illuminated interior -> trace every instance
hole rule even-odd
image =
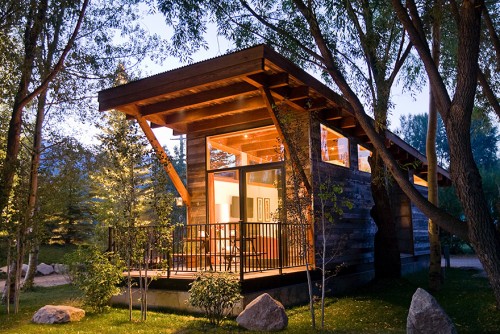
[[[283,154],[281,153],[282,147],[278,140],[278,134],[274,126],[260,128],[207,137],[207,148],[209,169],[213,171],[208,173],[210,223],[218,223],[237,222],[241,219],[247,222],[270,222],[275,218],[281,198],[282,168],[280,164],[267,168],[265,164],[281,162]],[[244,180],[243,190],[240,179]],[[244,205],[244,212],[239,208]]]
[[[368,156],[369,158],[372,154],[373,153],[369,150],[360,145],[357,145],[358,155],[358,170],[365,172],[371,173],[371,167],[368,161]]]
[[[414,184],[422,186],[427,187],[428,185],[427,181],[415,175],[413,175],[413,180]]]
[[[345,137],[333,130],[321,124],[321,144],[322,160],[326,162],[345,167],[349,167],[349,140]]]
[[[207,137],[208,170],[211,170],[261,164],[282,161],[282,147],[278,141],[278,132],[274,126],[269,126],[260,128]]]

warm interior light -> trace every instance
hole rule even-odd
[[[179,207],[184,205],[184,203],[182,197],[176,197],[175,200],[176,207],[177,206]]]

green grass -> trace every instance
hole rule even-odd
[[[237,327],[235,320],[227,320],[221,328],[212,328],[203,317],[176,313],[150,311],[148,320],[144,323],[138,322],[128,322],[128,313],[127,309],[113,308],[110,312],[103,314],[88,313],[81,322],[61,325],[37,325],[29,323],[33,313],[40,307],[46,304],[64,304],[80,306],[79,295],[71,285],[50,288],[39,288],[35,291],[23,294],[21,302],[21,312],[17,315],[6,316],[4,307],[0,308],[0,333],[97,333],[101,334],[116,333],[231,333],[250,332]],[[358,290],[354,293],[339,298],[328,298],[326,313],[326,329],[321,333],[406,333],[406,318],[412,295],[418,286],[426,288],[426,273],[419,273],[401,279],[371,284]],[[447,270],[447,279],[444,288],[434,296],[456,324],[459,333],[500,333],[500,311],[495,311],[493,296],[486,279],[472,276],[478,272],[456,269]],[[289,319],[288,328],[282,333],[311,333],[309,310],[306,305],[286,309]],[[134,311],[135,320],[139,318],[139,311]],[[319,325],[319,313],[316,319]]]
[[[64,259],[64,255],[75,250],[78,247],[74,245],[43,245],[40,247],[39,258],[39,263],[53,264],[54,263],[62,263]],[[0,241],[0,267],[6,265],[6,261],[7,251],[6,245]],[[27,253],[24,262],[27,263],[28,259]]]

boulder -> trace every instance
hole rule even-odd
[[[53,266],[55,274],[64,274],[68,273],[68,266],[64,264],[54,264]]]
[[[37,273],[41,273],[40,274],[45,276],[54,273],[54,268],[50,265],[44,264],[46,263],[42,263],[37,266]]]
[[[22,264],[22,276],[24,276],[28,270],[28,265],[26,264]],[[0,273],[7,273],[7,269],[8,269],[6,265],[5,267],[1,267],[0,269]]]
[[[255,299],[245,307],[245,309],[240,313],[236,319],[236,322],[241,326],[249,330],[260,331],[278,331],[287,327],[288,322],[288,318],[285,312],[285,310],[282,304],[274,299],[269,294],[265,293]]]
[[[426,291],[424,289],[418,288],[413,296],[407,319],[407,334],[422,334],[426,333],[447,334],[456,334],[457,331],[453,323],[449,317],[433,297]]]
[[[46,305],[41,308],[34,314],[32,318],[32,322],[42,324],[52,324],[72,322],[76,321],[80,321],[85,315],[85,310],[69,306],[59,305]]]
[[[25,276],[28,271],[29,267],[28,264],[22,264],[22,276]]]

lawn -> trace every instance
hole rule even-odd
[[[46,304],[60,304],[80,305],[78,292],[70,285],[50,288],[39,288],[35,291],[23,294],[21,302],[21,312],[17,315],[6,316],[4,306],[0,311],[0,333],[98,333],[102,334],[115,333],[229,333],[249,332],[238,327],[233,319],[227,320],[221,328],[212,328],[203,317],[185,314],[150,311],[148,319],[145,323],[137,322],[128,322],[128,310],[115,308],[104,314],[88,314],[81,322],[61,325],[36,325],[30,323],[31,316],[40,307]],[[377,283],[366,286],[352,294],[328,299],[326,314],[326,330],[322,333],[405,333],[407,311],[413,294],[418,286],[426,288],[426,273],[418,273],[401,279]],[[494,300],[486,278],[474,277],[477,272],[470,270],[452,269],[447,271],[447,280],[443,290],[434,296],[454,321],[459,333],[500,333],[500,312],[494,310]],[[306,305],[286,309],[289,319],[288,328],[282,333],[304,333],[311,332],[309,312]],[[138,310],[133,317],[139,318]]]

